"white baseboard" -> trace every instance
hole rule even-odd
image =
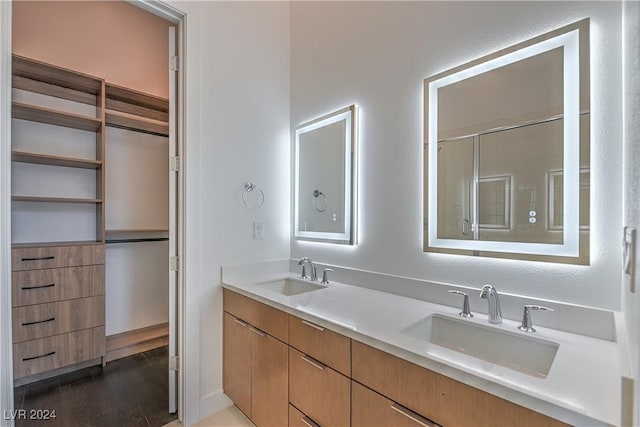
[[[200,420],[208,417],[224,409],[233,404],[233,402],[226,396],[222,390],[217,391],[206,395],[201,398],[200,407]]]

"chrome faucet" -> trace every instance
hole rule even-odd
[[[500,303],[497,291],[493,286],[487,284],[481,288],[480,297],[484,299],[488,299],[489,319],[488,318],[489,323],[495,324],[499,324],[503,322]]]
[[[302,266],[303,270],[302,271],[302,278],[306,278],[305,269],[305,263],[308,263],[310,267],[310,280],[312,281],[316,281],[318,280],[317,273],[317,268],[310,258],[308,257],[302,257],[298,263],[299,266]]]

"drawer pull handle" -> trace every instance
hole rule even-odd
[[[432,421],[404,407],[395,403],[391,405],[391,409],[392,409],[403,415],[408,418],[420,425],[424,427],[440,427],[439,425]]]
[[[28,261],[32,261],[47,260],[51,260],[55,259],[55,256],[49,256],[45,257],[39,257],[25,258],[21,258],[21,261],[25,262]]]
[[[314,324],[305,320],[302,320],[302,323],[317,330],[321,331],[321,332],[325,330],[325,328]]]
[[[305,355],[301,357],[304,361],[321,370],[323,370],[325,366],[321,363]]]
[[[246,327],[247,325],[248,324],[236,318],[234,318],[234,321],[243,327]]]
[[[302,422],[309,427],[320,427],[320,425],[315,422],[310,418],[307,416],[305,416],[301,418],[301,420]]]
[[[53,317],[51,318],[39,321],[28,322],[22,323],[22,326],[26,326],[38,324],[45,323],[53,321],[55,321],[55,317]]]
[[[42,285],[35,286],[21,287],[21,290],[30,290],[47,288],[56,286],[55,285],[55,283],[50,284]]]
[[[266,337],[266,334],[259,330],[252,327],[250,327],[250,330],[255,333],[262,337]]]
[[[39,356],[24,358],[23,357],[22,361],[28,361],[37,359],[53,355],[57,352],[53,351]]]

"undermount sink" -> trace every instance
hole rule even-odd
[[[318,283],[288,278],[260,283],[256,285],[263,289],[286,296],[291,296],[314,291],[326,288],[327,287]]]
[[[519,333],[506,331],[492,326],[473,323],[467,320],[434,314],[405,328],[401,332],[406,335],[486,361],[512,369],[533,376],[543,378],[547,376],[559,347],[558,343]]]

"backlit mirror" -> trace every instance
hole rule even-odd
[[[355,244],[355,195],[356,121],[356,107],[353,105],[298,126],[295,132],[294,172],[295,176],[294,191],[294,235],[296,239],[348,244]]]
[[[424,251],[582,264],[589,264],[590,169],[589,150],[590,109],[589,80],[589,23],[586,19],[436,75],[425,80],[425,208]]]

